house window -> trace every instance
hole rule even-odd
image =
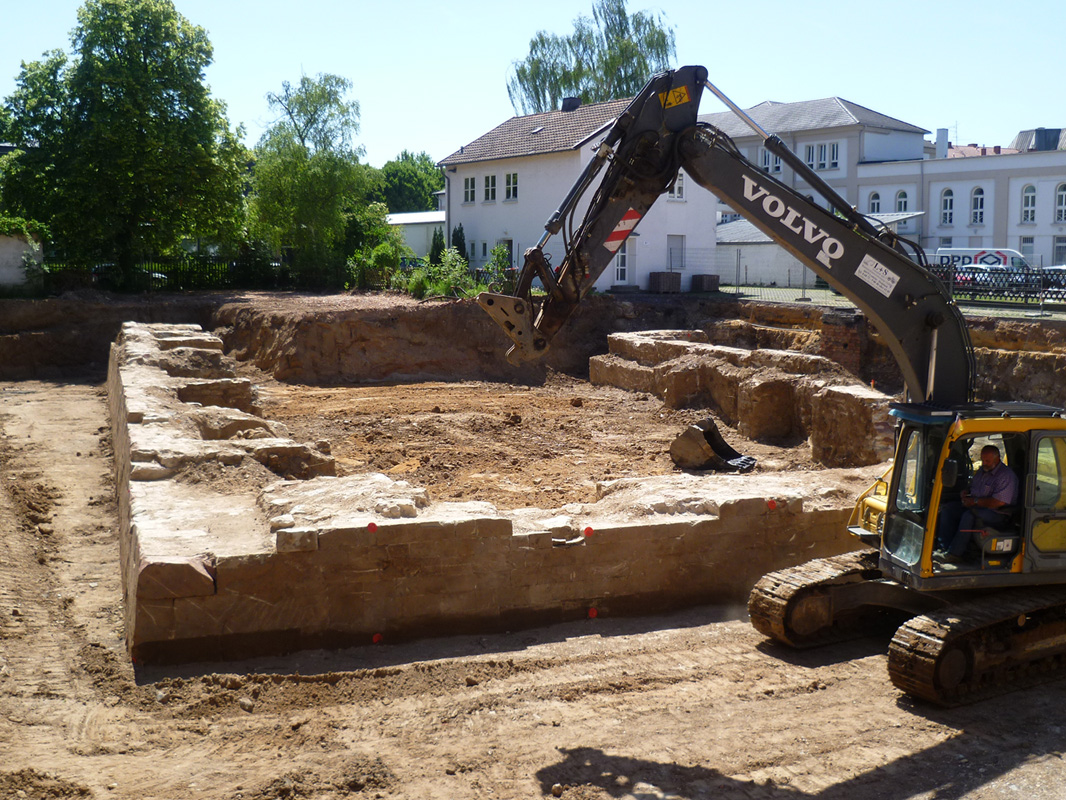
[[[1060,223],[1066,222],[1066,184],[1060,184],[1056,190],[1056,199],[1055,222]]]
[[[828,164],[828,148],[826,144],[819,144],[817,147],[817,169],[822,170],[826,169]]]
[[[941,195],[941,225],[949,225],[953,224],[954,197],[952,189],[945,189]]]
[[[1021,223],[1036,223],[1036,201],[1037,199],[1035,186],[1028,185],[1024,187],[1022,194],[1022,206]]]
[[[1053,242],[1053,263],[1056,265],[1066,264],[1066,236],[1055,236]]]
[[[880,213],[881,208],[879,192],[874,192],[870,194],[869,203],[869,213],[873,214]]]
[[[668,198],[676,200],[684,200],[685,185],[684,184],[684,174],[682,171],[678,171],[675,180],[668,193]]]
[[[908,197],[907,192],[902,190],[897,193],[895,200],[895,208],[896,212],[906,212],[908,209]]]
[[[953,246],[953,241],[952,237],[939,237],[938,247],[943,248],[949,248]]]
[[[681,235],[667,235],[667,265],[668,271],[680,271],[685,269],[685,236]]]
[[[761,151],[761,162],[763,171],[769,173],[780,173],[782,169],[782,161],[780,157],[763,148]]]
[[[829,144],[829,168],[834,169],[839,168],[839,143],[834,142]]]
[[[518,200],[518,173],[508,173],[505,177],[505,200]]]
[[[1032,263],[1035,252],[1035,240],[1033,236],[1020,236],[1019,252],[1025,257],[1028,262]]]
[[[815,169],[815,145],[806,145],[805,150],[805,161],[808,167]]]
[[[484,201],[496,201],[496,175],[486,176],[484,183]]]
[[[473,177],[464,178],[464,188],[463,203],[471,203],[475,201],[476,187],[476,179]]]
[[[615,284],[628,284],[628,241],[623,241],[616,253],[615,260]]]
[[[477,250],[475,241],[470,241],[469,246],[468,261],[473,262],[476,258]]]
[[[971,224],[976,225],[980,225],[984,223],[984,191],[980,186],[973,190],[971,197]]]
[[[488,258],[487,257],[487,242],[482,242],[482,259]]]

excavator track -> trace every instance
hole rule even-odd
[[[837,619],[833,617],[830,596],[835,588],[880,579],[881,575],[878,565],[879,553],[874,550],[865,550],[817,560],[765,575],[754,586],[749,598],[748,611],[752,625],[759,631],[775,641],[797,648],[807,648],[861,637],[870,633],[870,618],[861,614],[853,614]]]
[[[1066,677],[1066,587],[994,593],[912,618],[898,629],[889,647],[888,670],[894,685],[908,694],[942,706],[955,706]]]

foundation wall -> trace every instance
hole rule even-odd
[[[426,635],[499,630],[602,614],[637,614],[703,603],[744,603],[754,580],[770,570],[854,548],[855,541],[844,532],[851,502],[810,489],[820,482],[806,474],[768,475],[756,482],[733,476],[670,475],[654,480],[621,480],[602,485],[597,502],[559,510],[499,511],[488,503],[432,503],[419,488],[375,474],[339,478],[328,475],[328,460],[254,421],[254,408],[206,407],[200,400],[254,397],[254,391],[220,391],[234,379],[218,376],[220,340],[188,326],[150,326],[126,324],[111,351],[108,385],[114,433],[128,645],[134,660],[173,661],[219,658]],[[176,479],[191,465],[213,462],[235,468],[248,458],[266,464],[280,452],[291,452],[280,473],[293,475],[303,463],[307,479],[281,479],[260,488],[220,495],[209,486]],[[212,438],[204,439],[203,417],[236,419],[232,426],[214,424]],[[215,363],[215,377],[196,378],[189,364]],[[184,399],[190,385],[199,386],[194,403]]]
[[[784,440],[796,437],[810,440],[815,461],[831,467],[862,466],[880,463],[893,457],[894,429],[888,414],[891,398],[859,382],[847,370],[825,357],[783,350],[763,349],[754,350],[711,344],[702,331],[650,331],[612,335],[608,338],[609,354],[590,359],[590,382],[652,393],[674,408],[692,405],[711,406],[723,421],[751,440]]]

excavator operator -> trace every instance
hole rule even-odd
[[[1019,480],[1013,470],[1002,462],[999,448],[989,443],[981,449],[981,468],[974,474],[969,490],[962,491],[960,500],[946,504],[941,510],[943,525],[939,526],[940,532],[941,558],[948,563],[958,563],[965,560],[975,529],[985,527],[1000,529],[1009,521],[1009,511],[1005,510],[1017,503]]]

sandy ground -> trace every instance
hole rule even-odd
[[[0,383],[0,798],[73,798],[269,800],[276,798],[540,798],[554,794],[572,800],[619,798],[826,798],[1061,798],[1066,780],[1066,684],[1061,682],[948,713],[912,703],[890,687],[882,640],[871,640],[798,654],[767,645],[743,620],[743,610],[706,607],[664,617],[595,620],[494,636],[446,638],[246,662],[146,669],[131,666],[123,647],[116,530],[107,412],[101,384],[93,381]],[[698,413],[668,411],[655,398],[625,396],[563,376],[532,389],[478,383],[361,387],[292,387],[264,381],[264,406],[299,440],[328,439],[342,471],[382,470],[426,486],[438,499],[488,499],[504,507],[532,504],[555,506],[587,499],[597,479],[659,473],[672,467],[664,448]],[[760,470],[807,465],[807,449],[731,442],[760,459]]]

